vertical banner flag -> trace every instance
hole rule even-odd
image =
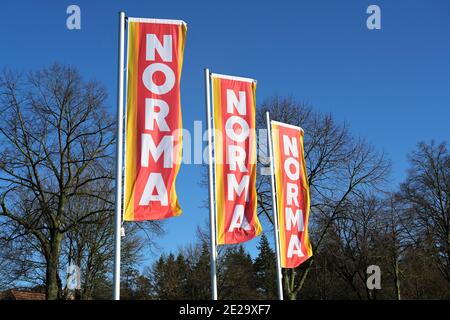
[[[280,242],[281,264],[283,268],[295,268],[312,256],[312,250],[308,234],[308,222],[310,207],[310,195],[304,156],[303,137],[304,133],[302,128],[274,121],[271,121],[271,125],[276,187],[279,234]]]
[[[126,145],[124,220],[129,221],[156,220],[180,215],[182,211],[178,202],[175,186],[175,182],[181,161],[182,153],[182,122],[180,92],[180,81],[186,33],[187,29],[185,22],[172,20],[128,18],[127,84]]]
[[[217,244],[235,244],[249,240],[259,235],[262,230],[257,214],[256,177],[256,136],[255,132],[256,90],[256,81],[252,79],[211,74],[212,82],[214,130],[215,175]]]

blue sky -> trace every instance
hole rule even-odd
[[[338,120],[346,122],[355,134],[366,138],[378,148],[385,151],[393,161],[393,185],[399,183],[405,175],[407,153],[413,150],[418,141],[434,139],[440,141],[449,139],[450,98],[450,2],[446,0],[418,1],[407,0],[387,1],[376,0],[258,1],[115,1],[111,0],[99,1],[32,1],[17,0],[2,3],[0,14],[0,34],[2,43],[0,53],[0,67],[26,70],[44,67],[56,61],[76,66],[86,79],[95,79],[103,82],[109,92],[108,107],[115,113],[117,63],[118,11],[123,10],[130,16],[181,19],[188,23],[188,29],[182,80],[182,98],[184,128],[192,130],[194,120],[204,120],[203,68],[208,67],[215,72],[251,77],[258,80],[257,101],[261,102],[275,94],[291,96],[297,100],[309,103],[321,112],[332,113]],[[179,174],[177,188],[184,214],[165,223],[167,234],[158,241],[162,252],[168,252],[195,240],[196,226],[207,222],[208,210],[200,207],[208,192],[198,185],[202,172],[200,165],[183,165]],[[72,3],[81,7],[82,30],[70,31],[66,28],[66,9]],[[366,27],[366,9],[371,3],[381,6],[382,29],[370,31]],[[256,242],[250,241],[247,248],[254,249]]]

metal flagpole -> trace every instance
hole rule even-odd
[[[210,93],[210,74],[209,69],[205,68],[205,95],[206,115],[207,119],[208,141],[208,165],[209,173],[209,194],[210,216],[210,234],[211,248],[210,253],[211,275],[211,294],[212,300],[217,300],[217,286],[216,263],[216,243],[215,216],[214,204],[213,163],[213,155],[212,150],[213,146],[212,141],[211,116]]]
[[[119,44],[118,67],[118,84],[117,107],[117,124],[116,159],[116,184],[114,230],[114,260],[113,283],[113,300],[120,300],[120,280],[121,246],[121,229],[122,217],[121,213],[122,207],[122,177],[123,155],[123,119],[124,75],[124,41],[125,19],[125,12],[119,12]]]
[[[276,256],[277,274],[277,282],[278,294],[279,300],[283,300],[282,272],[281,271],[281,259],[279,241],[279,234],[278,221],[277,208],[275,187],[274,170],[274,163],[272,145],[272,135],[271,130],[270,117],[269,112],[266,112],[267,130],[267,141],[269,149],[270,170],[271,174],[272,199],[273,204],[272,207],[274,228],[275,238]]]

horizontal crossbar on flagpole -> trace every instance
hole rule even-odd
[[[211,73],[211,77],[219,78],[224,79],[240,81],[247,82],[257,82],[257,80],[249,78],[235,76],[219,74],[215,73]]]
[[[167,24],[178,25],[187,25],[186,21],[180,20],[161,19],[145,18],[140,18],[128,17],[128,22],[132,22],[149,23]]]
[[[298,130],[304,133],[304,131],[301,127],[292,125],[290,124],[285,123],[273,120],[271,120],[271,124],[272,123],[282,126],[290,128],[297,130]]]

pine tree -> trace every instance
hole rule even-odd
[[[277,299],[276,272],[276,255],[274,251],[270,246],[267,237],[263,233],[257,247],[259,251],[258,255],[254,262],[255,278],[256,285],[259,298],[264,299]]]
[[[188,272],[188,267],[184,257],[181,253],[177,256],[177,260],[172,253],[166,258],[162,257],[155,263],[152,271],[153,287],[157,298],[165,300],[183,299],[187,298],[186,291],[186,280]]]
[[[210,285],[211,281],[210,277],[210,254],[208,246],[204,243],[202,246],[201,252],[196,262],[193,266],[188,280],[188,284],[190,295],[189,299],[194,299],[205,300],[210,299],[211,295],[211,289]]]
[[[240,244],[239,246],[230,248],[225,254],[223,261],[224,266],[222,271],[221,278],[222,285],[219,289],[219,299],[253,299],[257,298],[253,266],[253,262],[250,256]]]
[[[134,298],[135,281],[138,276],[139,276],[139,272],[135,268],[129,267],[127,267],[123,269],[121,279],[121,299],[124,300],[130,300]]]
[[[173,272],[174,281],[177,283],[176,289],[177,295],[177,299],[189,299],[188,278],[191,272],[186,260],[183,254],[179,253],[174,263]]]
[[[153,265],[150,276],[152,280],[152,285],[154,292],[155,297],[159,299],[165,299],[165,286],[164,288],[165,274],[166,262],[164,256],[161,256]]]
[[[152,295],[151,294],[152,288],[150,280],[146,277],[142,275],[139,275],[135,280],[135,288],[133,296],[134,300],[148,300],[152,299]]]

